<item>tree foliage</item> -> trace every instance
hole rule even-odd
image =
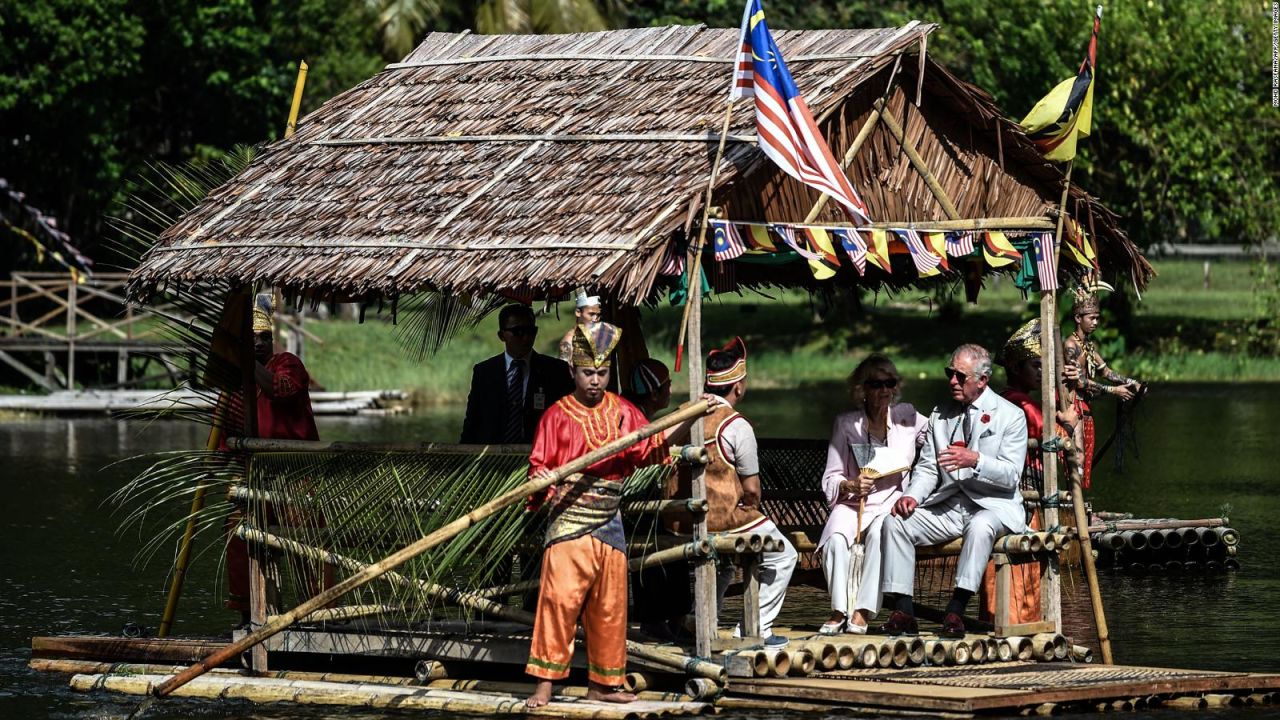
[[[217,156],[213,149],[268,141],[281,135],[299,59],[311,66],[303,112],[380,70],[385,58],[398,59],[428,31],[555,32],[678,23],[736,27],[743,11],[739,0],[352,0],[150,0],[42,0],[0,0],[0,172],[92,250],[105,217],[146,163],[156,160],[172,163]],[[1280,126],[1269,100],[1270,5],[1259,0],[1149,1],[1108,6],[1101,35],[1094,135],[1085,142],[1074,177],[1123,215],[1127,229],[1141,243],[1169,240],[1240,242],[1272,238],[1280,227]],[[871,27],[899,24],[913,18],[941,23],[928,51],[962,76],[991,92],[1010,116],[1020,118],[1052,85],[1074,73],[1084,53],[1093,7],[1087,0],[811,0],[764,0],[775,28]]]

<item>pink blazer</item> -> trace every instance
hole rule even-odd
[[[851,542],[856,538],[858,529],[857,510],[858,502],[856,497],[840,493],[839,486],[842,481],[858,477],[859,467],[852,452],[852,444],[870,444],[865,412],[861,409],[840,414],[835,420],[829,444],[826,468],[822,480],[822,487],[830,509],[830,513],[818,546],[823,546],[834,533],[844,534]],[[913,456],[924,441],[928,423],[927,418],[921,415],[909,403],[898,403],[890,408],[886,443],[889,447],[909,449]],[[901,473],[878,479],[866,500],[862,518],[862,531],[870,527],[875,520],[888,513],[902,492],[908,475]]]

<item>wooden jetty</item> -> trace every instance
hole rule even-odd
[[[162,411],[168,408],[181,408],[186,411],[213,410],[213,403],[208,394],[181,390],[162,391],[158,390],[61,390],[42,395],[0,395],[0,411],[54,414],[110,414],[143,410]],[[407,393],[399,390],[374,390],[370,391],[314,391],[310,393],[313,412],[317,415],[378,415],[397,414],[406,410]]]

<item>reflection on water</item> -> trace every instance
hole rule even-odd
[[[1129,448],[1124,475],[1117,476],[1105,459],[1091,495],[1096,508],[1130,511],[1146,517],[1214,517],[1228,504],[1233,525],[1241,531],[1241,571],[1221,575],[1133,576],[1103,571],[1102,583],[1116,658],[1122,663],[1279,672],[1275,603],[1280,594],[1280,538],[1270,525],[1280,514],[1270,461],[1274,452],[1273,429],[1280,424],[1280,386],[1197,385],[1159,388],[1140,407],[1139,446]],[[0,599],[0,717],[95,718],[126,715],[135,705],[128,698],[75,695],[66,690],[64,677],[34,674],[25,668],[32,635],[78,632],[116,634],[127,621],[155,627],[164,600],[166,557],[142,569],[131,564],[140,539],[115,533],[119,520],[103,502],[137,467],[117,461],[150,452],[203,446],[206,429],[191,424],[114,422],[102,419],[38,419],[0,423],[7,511],[0,522],[0,543],[5,548]],[[840,387],[797,391],[751,390],[741,408],[765,437],[825,437],[835,414],[845,407]],[[321,418],[320,431],[325,439],[456,440],[462,408],[433,408],[408,418]],[[234,620],[221,606],[217,556],[199,556],[187,583],[176,633],[219,634]],[[147,717],[327,717],[316,709],[170,702]],[[786,610],[788,620],[820,621],[827,613],[823,593],[797,592]],[[936,388],[915,382],[907,399],[927,409]],[[1069,581],[1068,609],[1089,604],[1082,580]],[[1099,440],[1111,433],[1113,410],[1105,406],[1099,413]],[[379,713],[342,713],[342,717],[380,717]]]

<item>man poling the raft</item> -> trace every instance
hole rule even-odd
[[[620,689],[625,676],[627,615],[627,574],[626,539],[619,510],[624,479],[639,467],[665,461],[665,444],[659,434],[584,469],[581,476],[568,477],[530,499],[530,509],[546,508],[550,513],[534,629],[526,672],[538,680],[534,693],[525,702],[530,709],[549,703],[553,681],[568,677],[579,617],[585,634],[588,663],[588,699],[622,703],[633,701],[635,696]],[[548,409],[540,420],[530,456],[530,478],[548,480],[554,468],[616,440],[648,424],[644,414],[630,402],[606,389],[610,376],[610,358],[621,337],[621,330],[609,322],[575,326],[571,359],[575,390]]]

